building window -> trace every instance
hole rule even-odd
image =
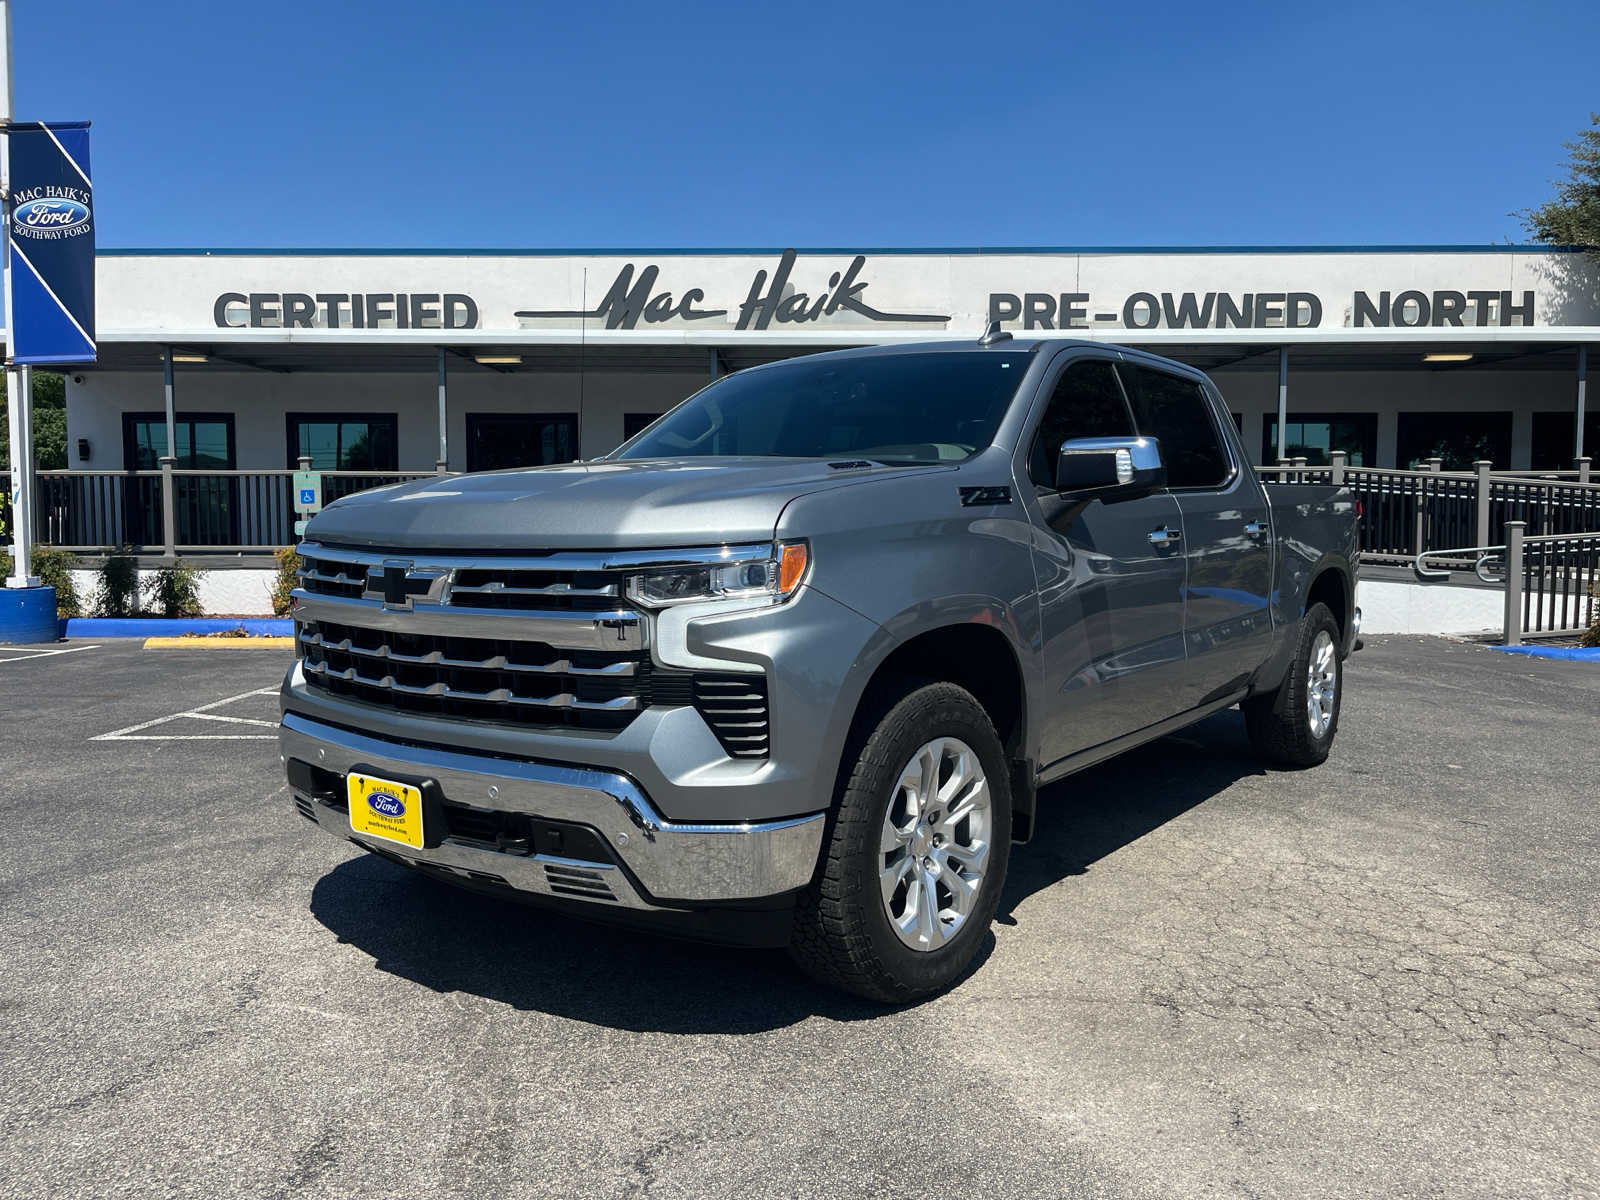
[[[1576,420],[1575,411],[1569,410],[1564,412],[1537,412],[1532,415],[1532,441],[1531,468],[1538,470],[1570,470],[1573,465]],[[1592,459],[1600,460],[1600,411],[1586,411],[1584,431],[1584,454]]]
[[[196,414],[179,412],[174,416],[175,468],[183,470],[231,470],[235,468],[234,427],[232,414]],[[127,470],[159,470],[159,459],[167,454],[168,445],[165,415],[160,413],[125,413],[124,418],[124,457]]]
[[[1310,465],[1329,465],[1333,449],[1346,451],[1349,466],[1374,466],[1376,462],[1377,413],[1328,414],[1324,413],[1290,413],[1286,425],[1285,456],[1290,459],[1304,457]],[[1268,413],[1264,421],[1261,462],[1269,465],[1277,461],[1278,422],[1276,413]]]
[[[295,468],[301,456],[310,456],[312,469],[324,471],[390,471],[398,469],[397,440],[397,418],[395,414],[312,414],[290,413],[287,417],[288,466]]]
[[[628,412],[624,414],[624,441],[631,439],[642,431],[662,415],[658,413]]]
[[[467,413],[466,418],[466,469],[470,472],[548,465],[574,461],[578,456],[577,414]]]
[[[1470,470],[1474,461],[1489,460],[1497,467],[1505,469],[1510,467],[1513,415],[1508,411],[1490,412],[1401,412],[1398,417],[1397,465],[1403,469],[1414,467],[1436,457],[1443,459],[1443,469],[1458,471]]]

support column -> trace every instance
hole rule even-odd
[[[1575,426],[1575,439],[1573,456],[1576,461],[1585,457],[1584,430],[1586,415],[1586,388],[1588,359],[1587,346],[1581,344],[1577,349],[1576,421]]]
[[[1284,462],[1286,450],[1288,349],[1280,346],[1278,369],[1278,415],[1276,456],[1278,465]]]
[[[1489,546],[1492,487],[1490,476],[1492,468],[1492,460],[1475,460],[1473,465],[1476,475],[1476,509],[1475,546]]]
[[[31,401],[18,368],[9,363],[15,349],[13,333],[16,327],[12,311],[9,240],[10,224],[10,171],[9,138],[0,133],[0,195],[5,196],[5,211],[0,222],[0,263],[3,267],[3,286],[6,334],[6,389],[8,405],[10,465],[9,489],[12,497],[12,523],[11,535],[12,575],[5,581],[8,588],[38,587],[40,581],[31,575],[34,520],[29,483],[30,460],[26,454],[31,434]],[[10,3],[0,0],[0,72],[0,119],[9,120],[12,114],[11,26]]]
[[[709,353],[709,376],[712,382],[722,377],[723,372],[719,349],[712,347]]]
[[[32,564],[32,548],[38,535],[38,511],[36,503],[36,478],[37,464],[31,405],[33,390],[32,366],[23,366],[17,370],[22,395],[28,400],[28,419],[20,428],[22,447],[20,483],[23,506],[29,519],[30,573]]]
[[[1505,528],[1506,540],[1503,643],[1512,647],[1521,643],[1523,597],[1523,568],[1525,521],[1508,521]]]
[[[172,352],[172,346],[163,347],[163,377],[166,430],[166,453],[158,459],[162,473],[161,480],[163,543],[163,562],[170,566],[176,563],[176,479],[173,472],[177,465],[175,403],[175,376]]]
[[[166,457],[176,460],[175,417],[175,386],[172,350],[170,345],[163,348],[164,403],[166,426]]]
[[[169,455],[158,458],[161,474],[163,543],[162,559],[165,566],[173,566],[176,562],[176,518],[174,458]]]
[[[436,461],[436,472],[442,474],[448,471],[447,415],[447,361],[445,348],[440,347],[437,352],[437,413],[438,455]]]

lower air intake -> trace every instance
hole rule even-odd
[[[592,900],[614,901],[616,898],[601,872],[584,868],[548,862],[545,866],[546,881],[552,893]]]
[[[762,674],[731,674],[695,674],[692,685],[694,706],[712,730],[728,755],[737,758],[767,758],[770,750],[770,722],[766,676]]]

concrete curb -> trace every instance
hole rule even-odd
[[[66,623],[65,636],[74,638],[149,637],[169,637],[185,634],[225,633],[241,628],[251,635],[264,636],[293,637],[293,622],[287,619],[241,618],[162,619],[157,618],[71,618]]]
[[[294,649],[294,640],[291,636],[268,636],[230,637],[185,636],[145,638],[143,649],[196,649],[217,650]]]
[[[1508,653],[1540,658],[1600,663],[1600,647],[1562,647],[1531,645],[1508,646],[1497,645],[1490,648]]]

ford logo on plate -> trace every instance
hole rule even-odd
[[[367,803],[373,811],[386,817],[395,818],[401,817],[405,814],[406,806],[403,800],[392,794],[384,792],[377,792],[367,796]]]
[[[14,212],[14,219],[24,227],[39,229],[69,229],[83,224],[90,219],[90,209],[78,201],[56,198],[38,198],[19,205]]]

